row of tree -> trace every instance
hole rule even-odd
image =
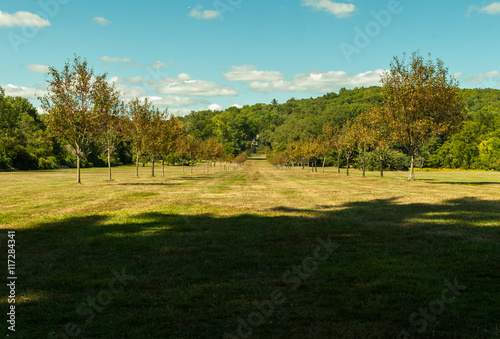
[[[142,155],[147,154],[152,164],[152,176],[155,175],[155,161],[161,161],[164,176],[164,161],[173,155],[183,166],[184,172],[184,164],[205,161],[209,164],[216,161],[231,162],[235,160],[233,156],[224,152],[223,145],[213,138],[202,140],[186,133],[182,122],[174,116],[169,117],[167,111],[159,111],[147,98],[143,100],[135,99],[125,102],[120,99],[120,94],[106,78],[106,74],[97,75],[85,60],[75,56],[73,62],[67,62],[62,70],[58,70],[53,67],[49,69],[48,93],[41,98],[42,108],[46,113],[44,120],[47,127],[45,136],[47,141],[52,137],[69,149],[76,159],[77,183],[81,183],[80,169],[82,160],[86,159],[93,145],[100,145],[100,149],[105,152],[109,171],[109,181],[111,178],[112,156],[119,146],[125,143],[134,156],[136,164],[135,176],[139,175],[139,163]],[[240,164],[242,157],[238,157],[235,161]]]
[[[171,121],[166,112],[160,112],[148,102],[136,100],[124,103],[116,99],[118,93],[110,93],[105,77],[93,75],[87,78],[88,85],[81,83],[79,87],[89,89],[87,105],[91,123],[83,123],[86,119],[75,117],[78,122],[100,132],[89,133],[84,156],[80,160],[83,166],[105,166],[109,163],[117,165],[134,161],[164,161],[195,164],[201,159],[207,161],[215,157],[193,149],[207,148],[198,144],[218,142],[223,150],[222,157],[235,156],[249,149],[263,151],[268,147],[275,153],[284,152],[295,143],[325,139],[328,133],[323,129],[328,125],[337,130],[334,134],[358,137],[354,142],[343,136],[345,146],[340,155],[337,146],[327,147],[326,165],[334,164],[362,166],[364,157],[368,169],[411,169],[412,159],[415,166],[500,170],[500,90],[486,89],[458,89],[455,82],[451,82],[441,61],[424,60],[421,56],[412,56],[409,61],[405,59],[395,59],[382,87],[359,88],[326,94],[322,97],[298,100],[292,98],[281,105],[275,100],[269,104],[257,104],[240,108],[232,107],[224,111],[196,111]],[[58,113],[40,114],[26,99],[6,97],[0,89],[0,168],[38,169],[51,168],[63,165],[76,167],[76,148],[58,134],[54,133],[50,121]],[[139,126],[136,131],[138,136],[147,135],[147,140],[134,144],[128,124],[132,123],[136,113],[138,123],[141,108],[147,117],[162,115],[158,120],[165,121],[164,129],[181,129],[185,146],[171,144],[175,138],[167,137],[164,146],[149,142],[163,133]],[[62,93],[58,88],[71,88],[69,78],[78,79],[76,66],[69,64],[61,72],[51,69],[53,89]],[[429,118],[445,104],[449,104],[460,112],[454,115],[444,124],[429,124]],[[73,100],[67,95],[65,106],[77,108],[78,99],[76,93]],[[441,90],[439,79],[444,79],[450,90]],[[325,159],[324,155],[313,154],[310,159]],[[169,148],[177,150],[168,156],[163,155]],[[348,126],[355,126],[355,132],[347,134]],[[91,72],[85,63],[80,72]],[[118,140],[110,143],[104,139],[110,137]],[[120,133],[115,132],[114,124],[118,124]],[[107,115],[119,117],[108,120]],[[179,152],[182,147],[188,151]]]
[[[371,150],[379,157],[381,176],[383,175],[383,163],[390,147],[397,144],[404,147],[411,159],[409,180],[414,180],[415,159],[423,146],[433,138],[444,136],[458,127],[465,117],[457,81],[448,72],[441,60],[424,59],[419,53],[413,53],[410,59],[395,57],[389,70],[382,75],[383,93],[383,105],[374,106],[358,115],[352,123],[349,118],[342,127],[326,124],[321,135],[306,142],[291,143],[285,150],[271,156],[271,162],[280,165],[304,159],[313,159],[313,165],[320,156],[326,161],[327,154],[336,150],[338,162],[344,153],[347,166],[347,176],[349,173],[349,162],[358,149],[362,155],[362,170],[365,177],[367,148]],[[337,166],[340,172],[340,162]]]

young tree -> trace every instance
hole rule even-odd
[[[370,126],[367,111],[365,111],[358,116],[352,126],[353,132],[356,136],[358,145],[361,149],[362,153],[362,176],[365,177],[366,169],[366,149],[370,144],[371,139],[370,132]]]
[[[177,146],[177,151],[180,159],[188,159],[191,164],[191,173],[193,173],[193,162],[198,159],[199,150],[201,142],[190,134],[185,135],[181,135],[178,139]]]
[[[184,134],[184,128],[181,122],[177,118],[172,115],[169,120],[162,120],[161,124],[160,133],[160,143],[159,154],[162,160],[162,176],[165,176],[164,170],[164,166],[165,158],[171,154],[178,153],[180,160],[182,164],[183,172],[184,174],[184,159],[181,155],[179,151],[180,142]]]
[[[389,130],[388,124],[385,118],[385,114],[382,107],[375,107],[366,113],[366,117],[368,120],[369,127],[368,132],[369,138],[368,136],[369,143],[378,158],[379,162],[380,176],[383,177],[384,165],[385,160],[392,143],[391,134]]]
[[[337,125],[333,127],[328,123],[323,126],[323,132],[322,137],[323,145],[322,150],[323,148],[323,154],[322,173],[324,173],[324,168],[327,156],[335,147],[335,141],[338,136],[339,132],[338,127]]]
[[[144,140],[144,148],[145,152],[149,153],[152,163],[152,177],[156,176],[155,175],[155,163],[156,157],[160,154],[162,147],[163,142],[162,138],[164,134],[162,130],[165,125],[164,120],[167,112],[161,112],[158,108],[152,107],[147,111],[148,116],[147,121],[146,128],[145,132],[146,136]]]
[[[340,134],[340,141],[339,143],[345,151],[345,155],[347,162],[346,168],[347,166],[346,174],[349,175],[349,160],[353,157],[356,146],[358,141],[355,129],[354,129],[350,120],[348,120],[345,125],[344,125]]]
[[[122,141],[123,137],[124,120],[121,114],[123,107],[120,101],[120,92],[115,89],[113,84],[112,86],[106,81],[105,76],[99,76],[96,79],[94,94],[95,92],[94,98],[95,102],[94,106],[97,116],[97,136],[104,146],[107,153],[108,170],[109,174],[109,180],[112,181],[111,164],[111,156],[118,144]]]
[[[402,59],[394,57],[389,70],[384,73],[381,80],[383,84],[385,103],[384,112],[388,119],[390,129],[394,140],[402,144],[407,150],[411,158],[411,164],[409,180],[415,180],[414,172],[415,156],[424,143],[432,137],[438,135],[442,135],[457,127],[464,117],[461,100],[458,95],[458,82],[453,77],[448,75],[448,70],[440,59],[436,61],[429,59],[425,60],[418,52],[414,52],[410,60],[406,60],[406,54]]]
[[[93,140],[97,125],[96,104],[95,96],[96,94],[96,77],[93,69],[89,67],[87,61],[76,56],[71,64],[68,60],[62,70],[60,71],[53,67],[49,67],[49,74],[51,78],[48,82],[48,94],[40,98],[42,104],[42,108],[48,113],[47,122],[49,129],[64,142],[67,143],[76,157],[77,173],[77,183],[81,184],[80,173],[80,163],[82,158],[86,155],[87,147]],[[99,77],[105,78],[105,75]]]
[[[341,129],[340,129],[339,125],[334,125],[336,126],[333,126],[329,135],[331,136],[332,143],[333,147],[337,150],[337,164],[338,172],[340,175],[341,169],[341,165],[340,163],[343,150],[342,133]]]
[[[135,153],[136,159],[136,171],[135,176],[138,177],[139,173],[138,174],[140,156],[143,154],[145,146],[150,116],[151,104],[147,98],[142,102],[137,97],[125,105],[125,113],[127,117],[127,124],[125,130],[126,138],[130,141]]]

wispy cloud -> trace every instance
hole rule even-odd
[[[257,66],[249,65],[244,65],[242,66],[233,66],[229,68],[228,72],[223,75],[224,79],[231,81],[247,82],[262,81],[277,81],[281,80],[285,77],[282,73],[275,71],[259,71]]]
[[[250,90],[257,92],[271,92],[275,91],[290,92],[306,92],[310,91],[322,93],[337,91],[342,87],[350,87],[373,86],[380,85],[380,76],[384,70],[377,70],[363,73],[354,74],[350,74],[343,71],[331,71],[327,72],[321,71],[312,71],[294,76],[290,81],[283,80],[271,81],[254,81],[249,84]]]
[[[480,13],[482,13],[492,15],[500,15],[500,2],[495,2],[483,7],[480,7],[475,5],[469,6],[467,13],[468,17],[472,12],[476,11]]]
[[[19,11],[13,14],[6,13],[0,11],[0,27],[12,27],[16,26],[23,27],[34,27],[41,28],[46,27],[51,25],[49,21],[44,19],[37,15],[32,13],[23,11]]]
[[[480,83],[487,79],[498,78],[499,81],[500,79],[500,72],[498,71],[493,71],[491,72],[485,73],[477,75],[478,76],[470,77],[466,78],[466,81],[470,83]]]
[[[321,10],[329,13],[333,15],[338,18],[343,18],[351,16],[355,12],[356,8],[355,4],[341,3],[336,2],[329,0],[302,0],[302,6],[308,6],[313,8],[316,10]]]
[[[222,85],[214,82],[194,79],[186,73],[182,73],[174,77],[165,77],[158,81],[149,81],[145,84],[150,87],[155,87],[158,94],[178,95],[212,97],[213,96],[234,96],[238,95],[238,90],[235,88]]]
[[[6,85],[0,85],[5,91],[6,95],[15,97],[17,96],[29,99],[38,99],[38,96],[41,96],[47,93],[46,92],[45,90],[40,90],[35,88],[31,88],[9,84]]]
[[[166,64],[162,62],[158,61],[156,61],[151,67],[151,68],[156,69],[166,68],[172,65],[171,61],[170,64]]]
[[[100,60],[104,62],[111,63],[128,63],[132,62],[132,60],[128,58],[123,58],[113,57],[103,56]]]
[[[178,108],[206,102],[205,100],[188,97],[183,97],[179,96],[169,95],[170,96],[162,97],[150,96],[149,98],[156,106],[169,107],[174,107]]]
[[[49,72],[49,66],[45,65],[31,64],[26,67],[30,70],[30,71],[38,73],[45,74]]]
[[[94,17],[93,20],[99,24],[104,26],[107,25],[111,24],[111,21],[107,20],[106,18],[100,17]]]
[[[196,5],[188,14],[188,16],[198,19],[206,19],[204,20],[216,19],[220,18],[220,14],[218,11],[212,10],[203,10],[203,6],[199,5]]]

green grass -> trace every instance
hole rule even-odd
[[[377,172],[369,172],[366,179],[355,169],[348,177],[329,167],[325,173],[311,173],[297,168],[291,171],[277,171],[264,160],[250,159],[241,170],[204,172],[201,166],[197,174],[183,173],[179,167],[166,167],[166,177],[151,177],[148,168],[141,168],[141,178],[133,178],[135,167],[127,166],[113,169],[114,181],[106,181],[106,169],[82,169],[82,185],[75,185],[74,170],[0,173],[0,207],[2,271],[6,272],[7,230],[16,230],[17,300],[15,338],[44,338],[64,332],[66,327],[80,331],[78,338],[223,338],[226,332],[236,337],[242,320],[257,321],[258,326],[239,330],[258,338],[395,338],[405,329],[413,338],[500,338],[500,292],[500,172],[417,171],[417,182],[406,182],[406,172],[386,172],[384,178],[377,178]],[[434,316],[430,314],[425,327],[419,314],[410,325],[409,316],[423,308],[436,307],[448,280],[467,287]],[[337,245],[323,262],[311,262],[318,245],[318,238],[326,242],[329,237]],[[257,306],[274,297],[278,301],[265,316],[256,318]],[[313,265],[310,273],[300,278],[289,271],[302,270],[304,265]],[[2,331],[6,333],[7,297],[0,299],[4,316]],[[122,285],[113,280],[117,273],[135,277]],[[99,298],[95,310],[90,312],[88,303]],[[110,293],[110,281],[115,283],[115,293]]]

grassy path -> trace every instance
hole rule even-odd
[[[0,173],[0,225],[4,229],[16,230],[17,310],[16,338],[74,337],[89,338],[224,338],[396,338],[403,330],[416,338],[499,338],[500,283],[500,172],[417,172],[418,182],[406,182],[406,173],[393,172],[380,179],[374,171],[364,179],[356,169],[349,178],[330,167],[324,174],[299,170],[277,171],[263,159],[250,159],[241,169],[227,171],[214,171],[183,174],[179,167],[167,167],[166,177],[149,177],[149,168],[141,168],[141,178],[133,178],[134,168],[129,166],[114,169],[114,182],[106,182],[106,169],[83,169],[82,186],[74,185],[74,170]],[[337,244],[319,253],[324,260],[314,259],[319,245],[330,242]],[[0,252],[7,253],[7,233],[2,230]],[[445,295],[447,302],[442,302],[443,289],[449,289],[448,282],[461,288]],[[1,297],[1,310],[8,310],[7,297]]]

